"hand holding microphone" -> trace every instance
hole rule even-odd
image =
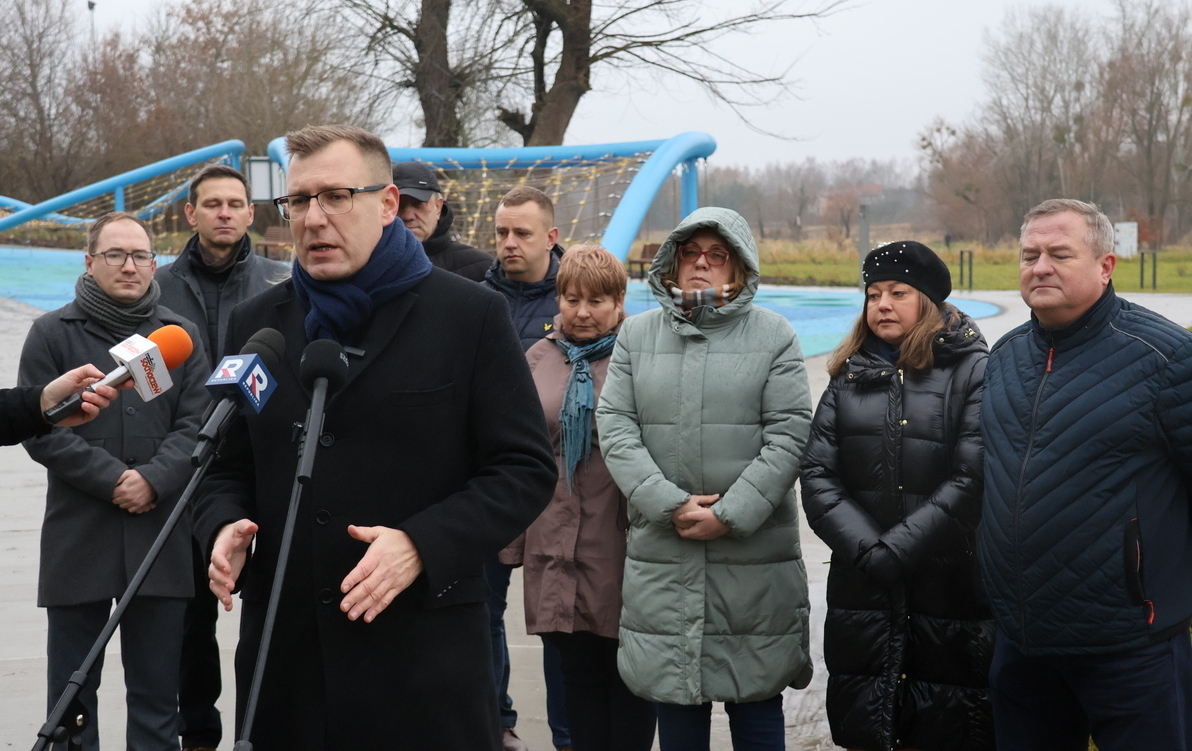
[[[40,407],[43,413],[49,410],[53,405],[78,393],[80,400],[78,411],[63,418],[58,424],[68,427],[77,426],[93,419],[117,397],[116,389],[111,386],[97,383],[105,376],[96,366],[87,364],[66,372],[46,385],[41,392]]]
[[[131,380],[133,386],[145,401],[149,401],[168,390],[173,384],[168,371],[181,365],[193,352],[193,344],[190,337],[182,327],[172,324],[161,327],[146,337],[135,334],[109,350],[118,367],[80,393],[75,393],[44,411],[47,421],[58,424],[81,409],[84,402],[83,393],[88,392],[95,393],[97,387],[117,387]]]

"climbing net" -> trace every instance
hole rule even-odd
[[[500,200],[511,188],[528,185],[540,189],[552,199],[555,207],[555,223],[560,231],[559,242],[565,246],[578,243],[598,242],[626,189],[649,156],[650,151],[628,155],[609,155],[597,158],[543,159],[529,163],[512,161],[506,162],[481,160],[478,164],[465,165],[452,159],[436,161],[419,159],[436,173],[447,200],[455,213],[453,230],[459,240],[475,247],[491,250],[495,243],[494,213]]]
[[[147,222],[155,233],[184,230],[186,224],[182,216],[181,207],[185,202],[190,181],[198,172],[210,164],[227,162],[226,158],[220,157],[190,165],[124,186],[116,192],[101,193],[58,210],[41,218],[27,223],[30,228],[65,228],[82,231],[93,221],[106,213],[116,210],[122,200],[123,209]],[[9,199],[0,203],[0,216],[10,214],[29,205]]]

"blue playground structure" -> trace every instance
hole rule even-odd
[[[245,146],[241,140],[228,140],[132,170],[33,205],[8,197],[0,196],[0,208],[13,209],[14,213],[0,218],[0,231],[8,230],[30,221],[41,220],[69,226],[84,226],[94,220],[96,216],[76,216],[59,214],[60,210],[95,201],[111,195],[110,209],[119,211],[130,210],[142,219],[150,219],[183,197],[189,184],[189,178],[182,182],[172,181],[168,189],[154,197],[148,197],[141,205],[127,207],[126,192],[132,186],[166,176],[197,164],[218,160],[238,169]]]
[[[635,174],[623,192],[615,195],[618,200],[598,242],[624,262],[644,219],[660,190],[675,171],[679,169],[681,186],[680,215],[685,216],[699,207],[697,163],[701,159],[706,159],[716,150],[716,142],[709,134],[691,131],[663,140],[586,145],[514,148],[389,148],[392,161],[422,161],[433,168],[455,171],[504,171],[508,172],[576,168],[611,160],[639,158],[643,163],[634,167]],[[268,156],[284,169],[288,163],[283,138],[277,138],[268,145]]]
[[[418,160],[450,171],[523,172],[571,169],[583,174],[590,166],[617,160],[632,167],[619,167],[629,184],[610,193],[594,173],[588,189],[606,190],[605,199],[613,201],[611,211],[598,213],[603,233],[595,239],[624,261],[655,198],[675,170],[679,171],[681,216],[699,207],[697,161],[708,158],[716,149],[715,139],[703,132],[684,132],[669,139],[593,145],[480,149],[453,149],[389,148],[393,161]],[[229,140],[141,167],[33,205],[10,197],[0,196],[0,208],[13,212],[0,218],[0,232],[37,219],[64,226],[83,227],[106,210],[128,210],[148,220],[183,198],[190,181],[185,169],[217,160],[237,168],[246,146],[240,140]],[[288,162],[282,138],[270,142],[268,156],[284,169]],[[128,200],[128,193],[139,185],[139,201]],[[595,210],[590,208],[586,221],[592,221]]]

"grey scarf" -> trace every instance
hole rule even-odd
[[[153,314],[160,296],[160,287],[156,279],[151,280],[149,289],[140,299],[130,304],[119,303],[106,294],[91,275],[83,273],[76,282],[76,301],[86,314],[109,331],[122,339],[131,336],[140,324],[145,321]]]

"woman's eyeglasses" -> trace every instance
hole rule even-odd
[[[723,266],[728,262],[730,255],[728,251],[719,249],[707,250],[705,251],[694,245],[683,245],[678,250],[678,254],[681,260],[685,262],[694,263],[703,255],[706,259],[707,263],[711,266]]]

